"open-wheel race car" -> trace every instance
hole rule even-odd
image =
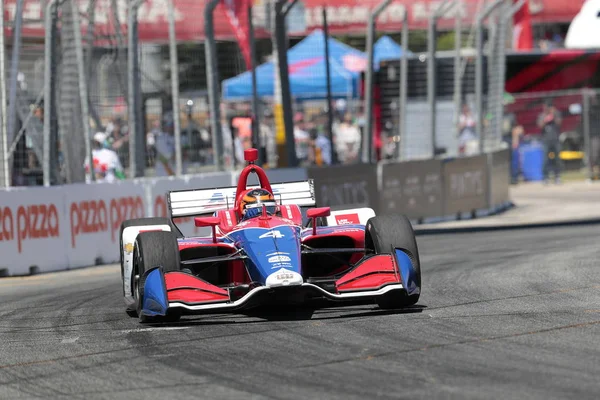
[[[123,292],[129,315],[143,322],[175,321],[185,314],[219,313],[272,304],[295,304],[325,299],[341,303],[358,300],[374,301],[384,310],[414,305],[420,297],[421,283],[419,254],[412,226],[406,217],[398,215],[376,216],[371,208],[333,211],[328,207],[317,208],[312,180],[271,185],[264,171],[253,162],[258,158],[256,149],[247,149],[244,156],[248,164],[242,171],[236,187],[179,191],[171,191],[167,195],[170,218],[146,218],[124,221],[120,231],[120,243]],[[192,216],[196,226],[210,228],[211,234],[203,237],[185,237],[173,222],[174,218]],[[257,174],[259,186],[246,187],[249,174]]]

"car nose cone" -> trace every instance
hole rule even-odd
[[[299,273],[283,268],[282,268],[277,271],[269,275],[266,280],[266,286],[271,287],[296,286],[303,284],[303,278]]]

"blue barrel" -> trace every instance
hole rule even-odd
[[[544,149],[540,144],[533,143],[531,144],[524,144],[519,147],[520,157],[520,161],[522,176],[525,181],[539,181],[543,180]]]

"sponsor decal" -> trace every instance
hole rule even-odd
[[[450,174],[450,197],[454,199],[459,199],[484,195],[484,177],[483,171],[468,171],[464,172]]]
[[[291,272],[285,271],[285,272],[283,271],[276,274],[276,279],[279,280],[283,281],[293,279],[294,277],[294,276]]]
[[[284,262],[286,263],[277,263],[273,264],[272,268],[270,269],[285,268],[292,268],[292,264],[290,263]]]
[[[54,204],[35,204],[37,205],[18,206],[15,217],[12,209],[8,207],[0,207],[0,241],[10,241],[17,240],[18,253],[21,253],[23,249],[23,242],[29,239],[54,238],[58,238],[60,234],[59,218],[57,209]]]
[[[359,216],[356,212],[352,214],[348,214],[336,215],[335,218],[338,225],[343,225],[358,224],[360,223]]]
[[[144,208],[142,199],[138,196],[135,197],[129,196],[119,198],[111,199],[107,206],[105,200],[86,200],[79,202],[72,202],[69,208],[71,232],[71,242],[72,248],[76,248],[77,242],[77,238],[82,235],[111,231],[111,240],[115,243],[117,234],[123,221],[130,219],[140,218],[144,216]]]
[[[370,205],[370,197],[368,187],[368,182],[363,180],[355,182],[347,183],[323,184],[320,186],[320,190],[322,197],[322,203],[332,206],[345,206],[349,207],[350,205],[358,207]]]
[[[268,257],[268,262],[272,264],[275,263],[291,262],[291,258],[285,255],[276,255],[269,258]]]
[[[271,230],[273,231],[269,231],[259,236],[259,239],[268,238],[282,238],[285,236],[278,230]]]
[[[133,247],[134,247],[133,243],[126,243],[124,246],[124,250],[126,254],[131,254],[133,251]]]
[[[232,219],[231,217],[231,213],[229,212],[227,212],[225,213],[226,217],[227,223],[229,226],[233,225]]]

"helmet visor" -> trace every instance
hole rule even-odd
[[[246,210],[250,210],[251,209],[256,210],[253,214],[257,215],[262,213],[262,210],[263,204],[266,208],[266,212],[271,215],[272,215],[276,214],[277,210],[277,206],[276,202],[270,201],[266,202],[264,202],[260,203],[260,202],[253,204],[249,204],[246,206]]]

